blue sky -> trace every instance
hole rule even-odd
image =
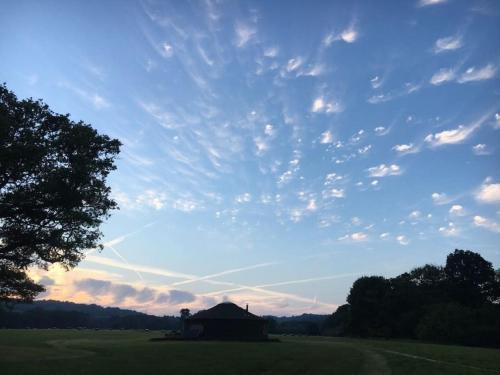
[[[105,249],[100,253],[90,249],[86,260],[70,273],[53,266],[48,272],[32,269],[32,276],[47,285],[45,297],[128,307],[157,314],[176,313],[182,306],[197,310],[224,300],[250,305],[251,310],[261,314],[329,313],[344,302],[352,282],[361,275],[393,276],[425,263],[444,264],[446,255],[456,248],[472,249],[500,268],[500,50],[500,6],[496,1],[420,0],[376,2],[360,1],[255,1],[107,1],[6,1],[0,16],[0,79],[21,97],[41,98],[55,110],[87,123],[124,142],[117,169],[109,181],[120,207],[103,226]]]

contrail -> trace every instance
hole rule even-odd
[[[266,263],[262,263],[249,266],[232,269],[204,276],[183,281],[176,282],[172,284],[174,286],[183,285],[199,281],[202,281],[222,276],[229,274],[245,271],[260,268],[267,267],[275,265],[280,264],[280,262],[270,262]]]
[[[294,284],[307,283],[317,281],[328,280],[347,277],[356,276],[364,274],[365,273],[349,273],[347,274],[343,274],[326,276],[322,277],[303,279],[280,282],[268,284],[265,284],[254,286],[254,288],[265,288],[277,286],[290,285]],[[221,294],[248,289],[248,287],[242,287],[234,288],[212,292],[206,294],[204,295],[209,296]]]
[[[130,266],[130,264],[116,249],[112,246],[108,245],[107,247],[112,250],[115,254],[117,256],[124,262],[128,265]],[[144,280],[141,274],[136,270],[134,270],[134,271],[141,281],[145,281]]]
[[[102,244],[105,248],[109,248],[118,244],[122,242],[127,238],[141,232],[142,230],[155,224],[157,222],[151,222],[134,231],[125,234],[110,240]],[[93,248],[88,250],[85,254],[86,256],[91,254],[96,251],[97,251],[97,248]]]
[[[201,277],[195,275],[180,273],[173,271],[146,266],[140,266],[132,265],[116,261],[108,258],[92,256],[89,256],[86,260],[96,263],[113,267],[158,275],[168,277],[185,279],[186,280],[201,279]],[[215,285],[224,285],[234,288],[200,295],[205,296],[217,295],[239,290],[249,290],[277,297],[286,298],[299,302],[308,303],[315,303],[314,299],[307,298],[292,294],[282,292],[278,292],[262,288],[234,283],[230,282],[218,281],[206,278],[201,281]],[[316,301],[316,304],[335,309],[337,305]]]

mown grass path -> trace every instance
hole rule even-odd
[[[290,336],[280,337],[281,342],[273,343],[215,342],[178,342],[170,341],[150,342],[149,338],[162,336],[161,332],[126,331],[58,330],[0,330],[0,374],[103,374],[118,373],[125,375],[169,373],[188,374],[358,374],[388,375],[500,374],[500,350],[429,344],[388,340],[363,340]]]

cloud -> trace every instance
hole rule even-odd
[[[200,208],[200,203],[196,201],[188,199],[178,198],[180,199],[177,199],[173,202],[172,207],[177,210],[188,213]]]
[[[393,164],[389,165],[381,164],[379,166],[375,166],[370,168],[368,168],[368,173],[370,177],[383,177],[395,175],[400,175],[403,173],[399,165]]]
[[[445,193],[441,193],[433,192],[431,196],[434,203],[438,205],[446,204],[452,201],[454,199],[449,198]]]
[[[381,236],[379,236],[381,240],[382,239],[384,240],[387,239],[390,235],[390,233],[386,232],[383,233],[379,235]]]
[[[408,218],[411,220],[419,220],[421,218],[422,214],[420,211],[416,210],[414,211],[413,211],[409,214]]]
[[[468,139],[482,124],[486,120],[486,116],[483,116],[482,118],[468,126],[460,125],[457,128],[443,131],[435,134],[430,134],[425,137],[425,141],[432,147],[437,147],[445,145],[454,144],[458,144],[462,143]]]
[[[264,56],[269,58],[273,58],[279,55],[279,49],[276,47],[268,47],[270,48],[266,48],[263,53]]]
[[[191,293],[186,291],[175,290],[171,290],[167,293],[159,293],[155,301],[156,303],[161,304],[169,304],[176,305],[184,303],[189,303],[195,301],[196,297],[195,295]]]
[[[351,26],[350,27],[342,31],[340,35],[340,39],[347,43],[352,43],[356,41],[358,37],[358,32],[353,28],[355,27]]]
[[[235,26],[236,40],[236,46],[240,48],[244,47],[245,45],[255,37],[257,32],[256,28],[253,27],[247,24],[239,22],[237,22]]]
[[[487,80],[492,78],[495,76],[497,69],[493,64],[488,64],[481,68],[471,67],[466,70],[457,80],[458,83],[465,83],[477,81]]]
[[[434,5],[443,4],[447,2],[447,0],[419,0],[417,4],[417,6],[422,7],[430,6]]]
[[[38,283],[42,284],[43,286],[47,286],[54,285],[55,283],[55,281],[49,277],[47,276],[42,276],[38,281]]]
[[[306,208],[307,210],[312,211],[316,211],[318,207],[316,203],[316,200],[314,199],[310,199],[308,203],[308,206]]]
[[[251,202],[252,198],[252,197],[250,193],[247,192],[237,196],[236,195],[235,202],[240,204],[243,203],[247,203]]]
[[[490,155],[491,153],[491,152],[486,144],[477,144],[472,147],[472,149],[474,154],[479,156]]]
[[[377,89],[382,86],[383,80],[378,76],[373,77],[375,78],[370,79],[370,83],[373,89]]]
[[[458,49],[462,47],[462,40],[460,36],[449,36],[451,37],[446,37],[438,39],[435,43],[434,50],[436,54],[448,51],[450,51]]]
[[[156,210],[161,210],[165,206],[166,198],[165,193],[154,191],[156,190],[147,190],[136,198],[136,202],[139,207],[143,207],[144,206],[152,208]]]
[[[449,210],[449,214],[453,216],[463,216],[465,215],[465,211],[463,207],[463,206],[456,204],[458,205],[452,205],[450,209]]]
[[[449,222],[447,227],[441,227],[438,229],[439,231],[443,236],[450,237],[458,236],[460,232],[453,222]]]
[[[303,63],[303,59],[299,56],[300,57],[293,58],[289,60],[288,60],[287,64],[286,69],[287,72],[291,72],[297,70]]]
[[[432,76],[429,82],[433,85],[440,85],[446,82],[454,80],[456,76],[455,71],[452,69],[448,69],[445,68],[441,69]]]
[[[86,101],[92,104],[94,108],[98,110],[107,108],[111,106],[108,100],[99,94],[94,92],[90,92],[75,86],[67,82],[63,82],[58,84],[59,85],[72,91]]]
[[[266,135],[271,137],[274,136],[275,132],[275,130],[272,124],[266,124],[265,127],[264,132]]]
[[[343,111],[343,108],[340,103],[336,102],[327,102],[324,97],[320,96],[315,99],[314,100],[311,107],[311,111],[314,113],[338,113]]]
[[[379,126],[375,128],[374,131],[377,136],[383,136],[387,134],[388,134],[389,131],[390,130],[382,126]]]
[[[320,144],[329,144],[333,142],[333,136],[331,132],[329,131],[327,131],[321,134]]]
[[[345,190],[343,189],[338,189],[334,188],[332,189],[324,190],[322,193],[323,198],[327,199],[330,198],[344,198],[345,196]]]
[[[358,232],[351,234],[351,236],[350,236],[353,241],[364,241],[368,239],[368,235],[366,233],[362,232]]]
[[[483,203],[496,204],[500,203],[500,183],[491,183],[489,178],[480,187],[475,194],[475,199],[480,202]]]
[[[137,290],[131,286],[126,284],[122,284],[114,283],[110,281],[90,278],[85,278],[87,279],[78,280],[74,283],[76,290],[83,291],[92,296],[97,297],[108,295],[112,295],[114,303],[121,303],[127,298],[136,296]]]
[[[500,225],[499,223],[487,218],[477,215],[473,217],[473,222],[475,226],[484,228],[491,231],[496,233],[500,233]]]
[[[265,153],[269,148],[269,147],[267,143],[264,139],[260,137],[256,137],[255,139],[254,137],[254,143],[256,148],[256,152],[257,156],[261,156],[265,154]]]
[[[325,66],[322,64],[315,64],[305,71],[302,74],[306,76],[310,76],[315,77],[319,76],[325,72]]]
[[[327,47],[328,47],[332,44],[337,41],[342,41],[348,43],[352,43],[356,41],[358,39],[359,35],[358,31],[355,29],[354,24],[351,24],[351,25],[338,34],[332,32],[332,33],[327,34],[323,40],[323,45]]]
[[[396,237],[396,239],[400,245],[406,246],[407,245],[411,242],[409,240],[406,236],[402,235],[400,235]]]
[[[402,155],[407,154],[411,154],[419,152],[419,147],[418,147],[412,143],[408,143],[410,144],[403,144],[397,145],[392,148],[394,150],[399,154]]]
[[[168,59],[169,58],[173,56],[173,51],[174,53],[173,46],[167,42],[163,42],[161,45],[160,51],[162,56]]]

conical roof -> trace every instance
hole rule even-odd
[[[254,320],[262,320],[263,318],[257,316],[249,312],[233,303],[228,302],[224,302],[217,305],[211,308],[206,310],[202,310],[186,319],[231,319]]]

